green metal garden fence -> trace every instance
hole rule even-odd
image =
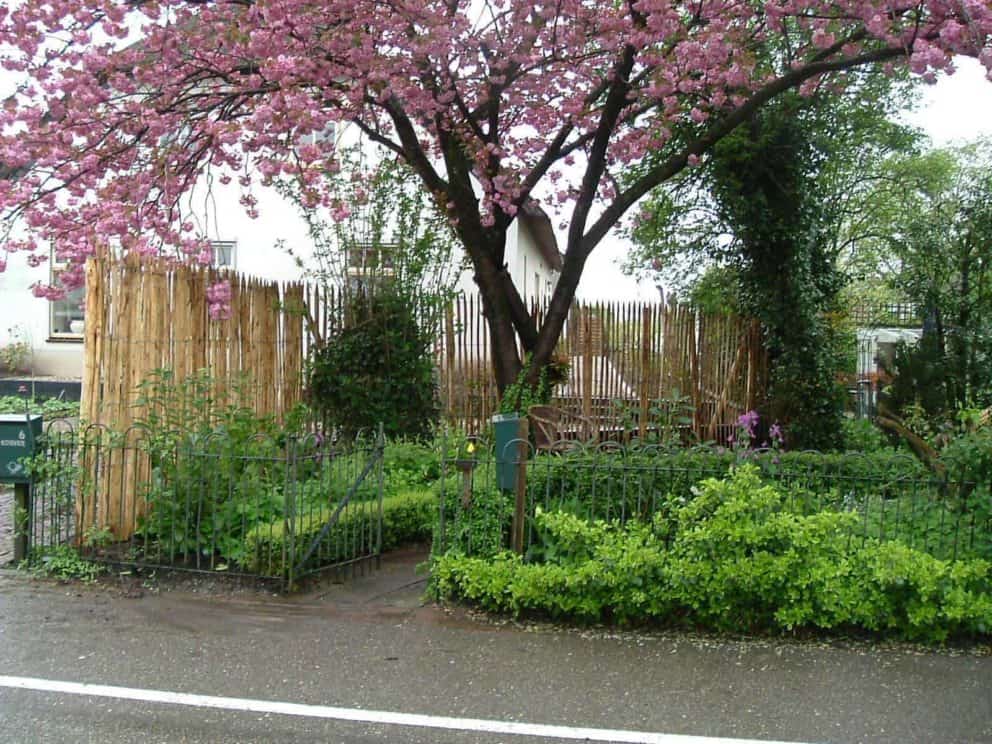
[[[649,521],[659,512],[689,502],[701,480],[727,477],[730,468],[749,461],[760,470],[762,480],[779,486],[783,494],[783,509],[803,516],[825,511],[847,511],[859,517],[850,534],[851,541],[896,540],[945,560],[972,556],[992,559],[992,497],[989,483],[957,482],[933,476],[913,457],[900,454],[870,456],[812,452],[783,453],[765,450],[741,452],[715,447],[674,450],[657,447],[606,443],[594,447],[568,442],[552,454],[535,452],[531,444],[516,440],[501,453],[477,441],[470,456],[455,446],[446,447],[440,503],[440,530],[435,550],[456,549],[472,555],[513,547],[514,524],[519,524],[521,549],[525,552],[539,538],[532,526],[536,509],[567,511],[581,517],[625,523],[633,519]],[[522,491],[499,489],[498,472],[506,466],[523,468]]]
[[[88,559],[121,565],[209,572],[273,579],[290,585],[304,577],[330,570],[361,570],[378,561],[381,551],[384,440],[380,431],[345,442],[328,440],[318,434],[290,438],[242,437],[219,431],[203,437],[150,435],[137,427],[119,434],[95,426],[78,431],[69,426],[49,426],[32,466],[34,477],[28,527],[30,549],[37,555],[57,545],[75,545]]]

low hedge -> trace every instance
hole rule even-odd
[[[565,512],[539,512],[534,519],[539,541],[528,560],[506,552],[486,559],[449,553],[435,559],[433,586],[439,597],[467,599],[489,610],[518,614],[527,612],[592,621],[679,623],[730,631],[854,628],[937,642],[951,636],[992,634],[992,564],[985,560],[944,561],[898,542],[852,541],[849,536],[858,516],[840,511],[803,515],[789,511],[787,497],[776,487],[762,482],[756,467],[746,465],[724,480],[710,479],[701,483],[694,498],[647,522],[590,522]]]
[[[409,490],[382,499],[382,550],[386,551],[403,545],[430,541],[437,512],[437,497],[429,490]],[[320,543],[304,569],[352,558],[356,544],[371,545],[375,538],[374,501],[354,503],[342,512],[338,521]],[[288,574],[289,549],[286,520],[278,520],[252,528],[245,536],[245,558],[242,566],[247,571],[270,576],[279,576]],[[297,561],[319,534],[333,513],[333,508],[322,507],[297,516],[294,527],[293,541]]]
[[[736,453],[718,447],[670,452],[650,451],[570,453],[559,457],[539,457],[527,467],[528,493],[533,502],[547,509],[562,509],[592,519],[626,519],[630,517],[649,519],[663,506],[660,502],[671,498],[690,499],[697,484],[706,477],[723,477],[731,467],[742,462]],[[826,499],[835,494],[855,496],[858,500],[870,497],[893,498],[908,492],[935,489],[939,486],[920,462],[909,456],[885,452],[862,455],[809,452],[760,452],[750,454],[744,462],[756,465],[765,481],[780,484],[794,494],[816,494]]]

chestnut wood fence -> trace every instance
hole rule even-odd
[[[684,414],[694,435],[701,440],[723,440],[733,431],[737,417],[758,404],[765,386],[767,363],[757,323],[732,316],[702,314],[678,302],[575,302],[566,323],[555,359],[567,365],[567,381],[556,389],[551,404],[592,421],[593,431],[573,432],[581,436],[637,434],[641,437]],[[491,373],[489,337],[478,296],[457,297],[445,315],[439,339],[439,367],[446,418],[471,432],[483,431],[498,405],[495,381]],[[532,306],[532,313],[539,322],[546,309],[543,303]]]
[[[112,261],[96,258],[87,264],[82,417],[88,422],[123,432],[145,414],[135,402],[139,395],[138,386],[155,369],[172,369],[177,380],[205,368],[219,381],[248,375],[253,383],[245,387],[251,397],[244,401],[258,412],[279,417],[302,398],[301,371],[308,342],[304,309],[305,285],[300,282],[280,283],[254,279],[223,271],[171,265],[163,261]],[[223,278],[231,282],[231,313],[227,319],[213,320],[208,316],[207,287]]]
[[[205,368],[217,382],[242,379],[240,399],[260,413],[280,417],[303,397],[303,366],[310,349],[325,342],[342,318],[342,295],[299,282],[281,283],[249,278],[232,273],[152,261],[92,259],[87,266],[82,418],[86,423],[122,433],[144,418],[138,386],[156,369],[171,369],[177,381]],[[566,382],[556,389],[553,404],[590,420],[589,430],[571,433],[584,437],[648,434],[673,415],[688,415],[692,432],[701,440],[727,438],[739,413],[756,406],[764,388],[766,361],[756,324],[735,317],[704,315],[678,303],[576,302],[570,312],[556,356],[568,369]],[[478,296],[460,296],[438,317],[435,330],[439,393],[445,419],[473,434],[484,431],[497,407],[496,385],[491,372],[489,335]],[[99,468],[101,503],[77,507],[77,514],[94,514],[93,525],[78,525],[77,536],[90,527],[134,525],[143,508],[139,498],[126,495],[124,484],[140,483],[150,467],[146,461],[132,457],[128,463],[103,462]],[[207,311],[207,287],[222,278],[231,282],[231,316],[213,321]],[[546,310],[542,303],[531,308],[538,322]]]
[[[177,382],[200,370],[208,369],[217,386],[212,394],[222,400],[232,391],[223,383],[237,380],[238,400],[261,413],[280,417],[302,398],[301,372],[306,344],[303,284],[262,281],[220,271],[154,261],[91,259],[86,266],[86,296],[81,414],[85,436],[91,438],[115,431],[125,442],[142,438],[137,426],[146,416],[139,387],[157,369],[171,370]],[[90,529],[111,529],[118,540],[129,539],[145,508],[138,484],[148,483],[151,469],[148,453],[135,450],[127,458],[128,446],[99,449],[83,447],[76,510],[76,536],[84,539]],[[222,278],[231,283],[231,316],[220,321],[208,316],[207,288]]]

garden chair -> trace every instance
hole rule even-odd
[[[535,447],[538,452],[561,452],[572,448],[575,441],[591,435],[595,430],[591,419],[553,406],[545,405],[536,405],[529,408],[527,413]]]

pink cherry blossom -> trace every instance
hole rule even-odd
[[[205,3],[200,0],[25,0],[0,6],[0,65],[25,83],[0,106],[0,266],[11,252],[46,252],[51,245],[69,268],[58,280],[63,289],[81,284],[83,262],[109,243],[141,255],[162,254],[204,263],[203,241],[187,197],[206,180],[241,186],[241,205],[250,217],[263,218],[254,188],[284,178],[300,182],[308,202],[344,213],[321,176],[340,168],[333,138],[312,137],[335,123],[348,123],[411,164],[437,203],[446,205],[483,290],[493,342],[509,352],[496,377],[503,385],[521,365],[516,343],[538,360],[550,358],[589,254],[647,193],[711,148],[726,130],[786,87],[811,93],[820,86],[843,87],[849,70],[871,64],[907,65],[920,76],[951,69],[954,54],[975,55],[992,74],[992,4],[985,0],[767,0],[638,0],[632,3],[571,0],[540,4],[529,0],[401,0],[386,4],[364,0],[259,0]],[[507,229],[530,200],[541,200],[566,226],[565,269],[540,328],[526,312],[519,293],[501,274]],[[780,66],[758,64],[771,48],[790,50]],[[223,291],[215,289],[212,307],[223,308]],[[59,290],[38,286],[35,291],[47,296]]]

